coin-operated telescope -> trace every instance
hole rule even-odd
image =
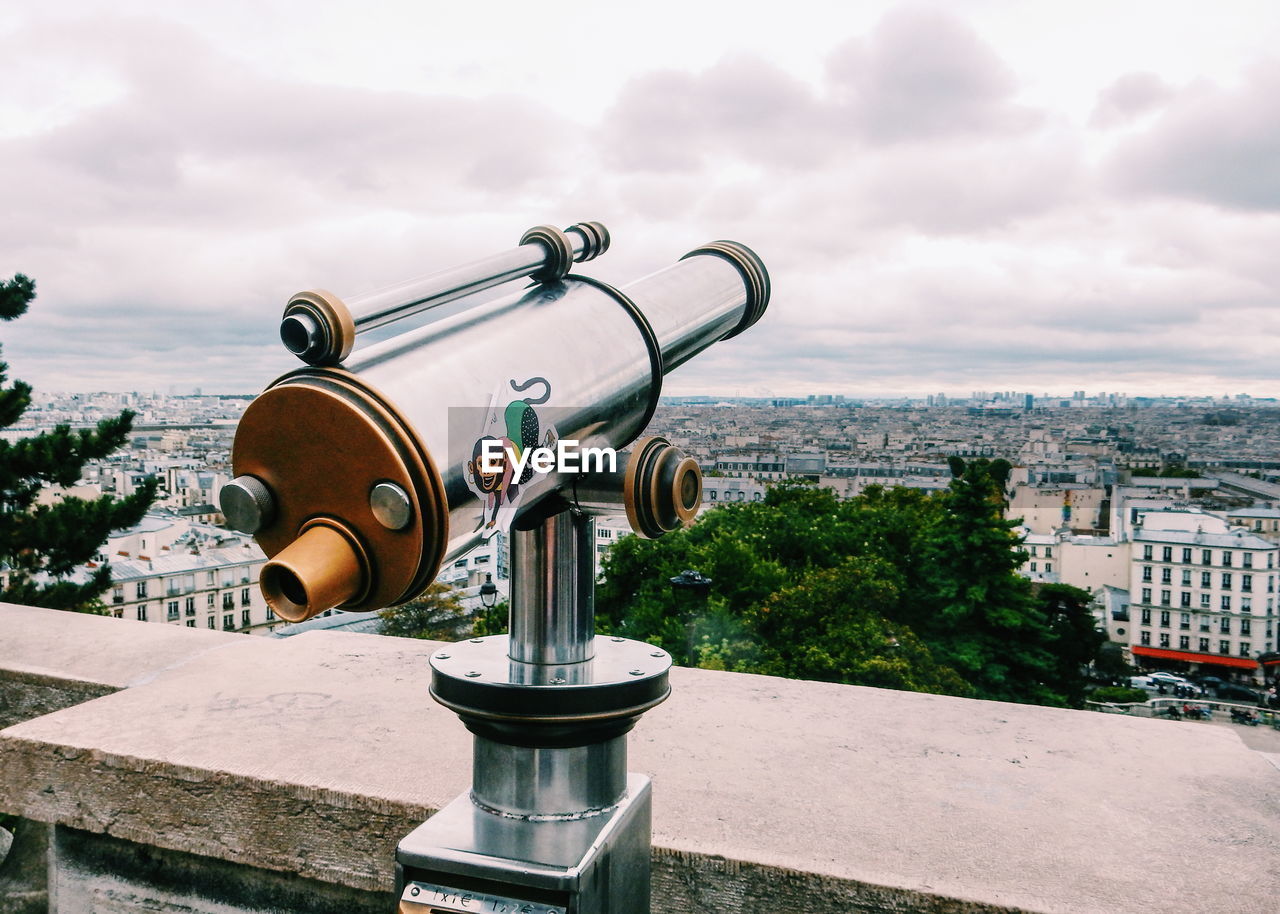
[[[764,314],[770,292],[768,273],[754,252],[723,240],[695,249],[666,269],[619,288],[569,271],[607,250],[610,235],[600,223],[584,222],[563,230],[536,226],[509,252],[348,301],[324,291],[299,292],[285,306],[281,341],[308,365],[277,379],[249,406],[238,427],[233,454],[235,478],[220,494],[223,512],[235,528],[252,533],[269,557],[259,580],[269,606],[285,620],[300,621],[330,608],[371,609],[408,601],[427,588],[441,567],[501,531],[510,537],[510,634],[446,645],[432,657],[432,696],[458,714],[474,736],[473,787],[407,836],[396,850],[400,914],[471,911],[553,914],[640,914],[649,910],[650,780],[626,770],[626,735],[640,716],[668,696],[669,655],[645,643],[594,635],[595,515],[625,511],[635,532],[650,538],[691,522],[701,501],[701,478],[696,462],[661,438],[638,439],[654,413],[665,375],[712,344],[746,330]],[[426,324],[362,346],[365,331],[424,314]],[[534,281],[522,289],[490,291],[524,278]]]

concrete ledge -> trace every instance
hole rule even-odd
[[[239,642],[235,634],[161,624],[130,622],[107,617],[57,611],[0,603],[0,728],[128,687],[203,652]]]
[[[654,777],[655,911],[1032,911],[1050,914],[1200,914],[1215,910],[1273,912],[1280,886],[1280,771],[1227,728],[695,670],[674,670],[672,699],[645,716],[631,738],[631,768]],[[371,891],[390,888],[394,844],[413,826],[464,790],[469,782],[470,738],[458,721],[427,696],[429,643],[361,635],[315,632],[280,641],[240,638],[211,650],[203,641],[178,664],[157,664],[131,687],[0,732],[0,808],[83,831]],[[100,630],[69,625],[60,637],[90,642]],[[153,626],[89,619],[134,630]]]

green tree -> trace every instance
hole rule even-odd
[[[810,570],[798,584],[775,593],[754,612],[754,628],[761,637],[763,657],[757,671],[791,677],[923,692],[966,694],[971,689],[952,669],[939,664],[930,650],[908,627],[888,620],[900,598],[897,569],[878,557],[854,557],[835,568]]]
[[[952,459],[953,478],[942,500],[945,508],[934,527],[929,545],[929,570],[937,603],[919,632],[944,663],[954,668],[985,699],[1063,705],[1067,698],[1047,684],[1057,666],[1051,654],[1048,619],[1033,598],[1029,582],[1015,572],[1027,558],[1014,531],[1017,522],[1003,518],[1003,474],[1008,464],[981,459],[968,462]]]
[[[434,580],[421,595],[403,604],[385,608],[377,614],[382,621],[381,633],[385,635],[432,640],[453,641],[470,633],[471,619],[462,606],[456,592],[450,586]]]
[[[1065,698],[1067,704],[1072,707],[1082,707],[1088,687],[1088,667],[1098,659],[1100,649],[1107,640],[1106,635],[1097,629],[1098,623],[1090,607],[1092,597],[1087,591],[1065,584],[1047,583],[1035,587],[1035,597],[1049,624],[1049,651],[1054,661],[1052,675],[1046,678],[1046,685]]]
[[[705,514],[695,526],[650,542],[633,536],[616,543],[605,562],[605,580],[597,592],[597,628],[659,644],[680,664],[1055,705],[1076,703],[1080,692],[1075,675],[1095,636],[1073,601],[1043,603],[1017,571],[1026,558],[1013,523],[1003,518],[1010,465],[1005,461],[956,461],[949,490],[934,495],[906,488],[869,487],[858,497],[843,501],[816,485],[790,482],[772,486],[762,502],[727,505]],[[673,591],[668,580],[685,569],[699,570],[714,580],[711,595],[694,603]]]
[[[14,442],[0,441],[0,558],[8,567],[8,584],[0,594],[2,601],[70,610],[97,611],[101,605],[98,598],[111,585],[109,567],[101,565],[84,580],[72,579],[72,572],[92,559],[111,531],[136,525],[154,499],[157,482],[152,478],[123,500],[108,496],[92,499],[67,497],[52,505],[37,503],[37,495],[48,485],[70,487],[79,481],[85,463],[108,456],[127,443],[134,414],[126,410],[117,417],[100,422],[95,431],[75,431],[63,424],[50,431]],[[10,428],[23,414],[31,403],[31,386],[19,380],[6,387],[8,365],[0,361],[0,428]],[[0,281],[0,320],[13,320],[24,314],[35,295],[35,282],[19,272],[9,281]]]

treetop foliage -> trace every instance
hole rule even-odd
[[[127,443],[134,413],[123,411],[120,416],[100,422],[95,430],[73,430],[67,425],[14,442],[0,441],[0,559],[7,567],[7,585],[0,593],[0,600],[63,609],[88,610],[98,607],[98,598],[110,584],[109,568],[101,566],[84,581],[66,580],[66,576],[92,559],[111,531],[136,525],[155,497],[156,481],[151,479],[123,500],[109,496],[93,499],[66,497],[52,504],[36,503],[40,492],[48,486],[70,487],[79,482],[85,463],[108,456]],[[0,428],[11,427],[31,404],[31,386],[19,380],[5,387],[8,377],[8,364],[0,360]],[[24,315],[35,296],[35,282],[19,272],[9,281],[0,280],[0,319],[8,321]]]
[[[679,663],[803,678],[1053,705],[1080,705],[1085,690],[1081,667],[1093,659],[1099,644],[1087,592],[1057,584],[1037,588],[1015,572],[1027,557],[1014,530],[1016,522],[1003,518],[1004,490],[1011,468],[1007,461],[955,460],[950,488],[934,495],[907,488],[868,487],[859,497],[842,501],[829,490],[792,480],[771,486],[762,502],[727,504],[704,514],[696,525],[654,541],[628,536],[611,549],[597,593],[598,627],[663,646]],[[667,580],[685,569],[696,569],[715,581],[706,599],[672,589]]]

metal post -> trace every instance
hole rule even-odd
[[[668,695],[669,655],[651,646],[621,638],[598,638],[593,635],[594,521],[578,510],[566,510],[512,535],[511,634],[449,645],[433,656],[433,697],[457,712],[474,735],[473,787],[405,838],[397,848],[397,888],[401,914],[430,914],[479,910],[547,914],[649,914],[650,779],[627,772],[626,735],[640,715]]]

